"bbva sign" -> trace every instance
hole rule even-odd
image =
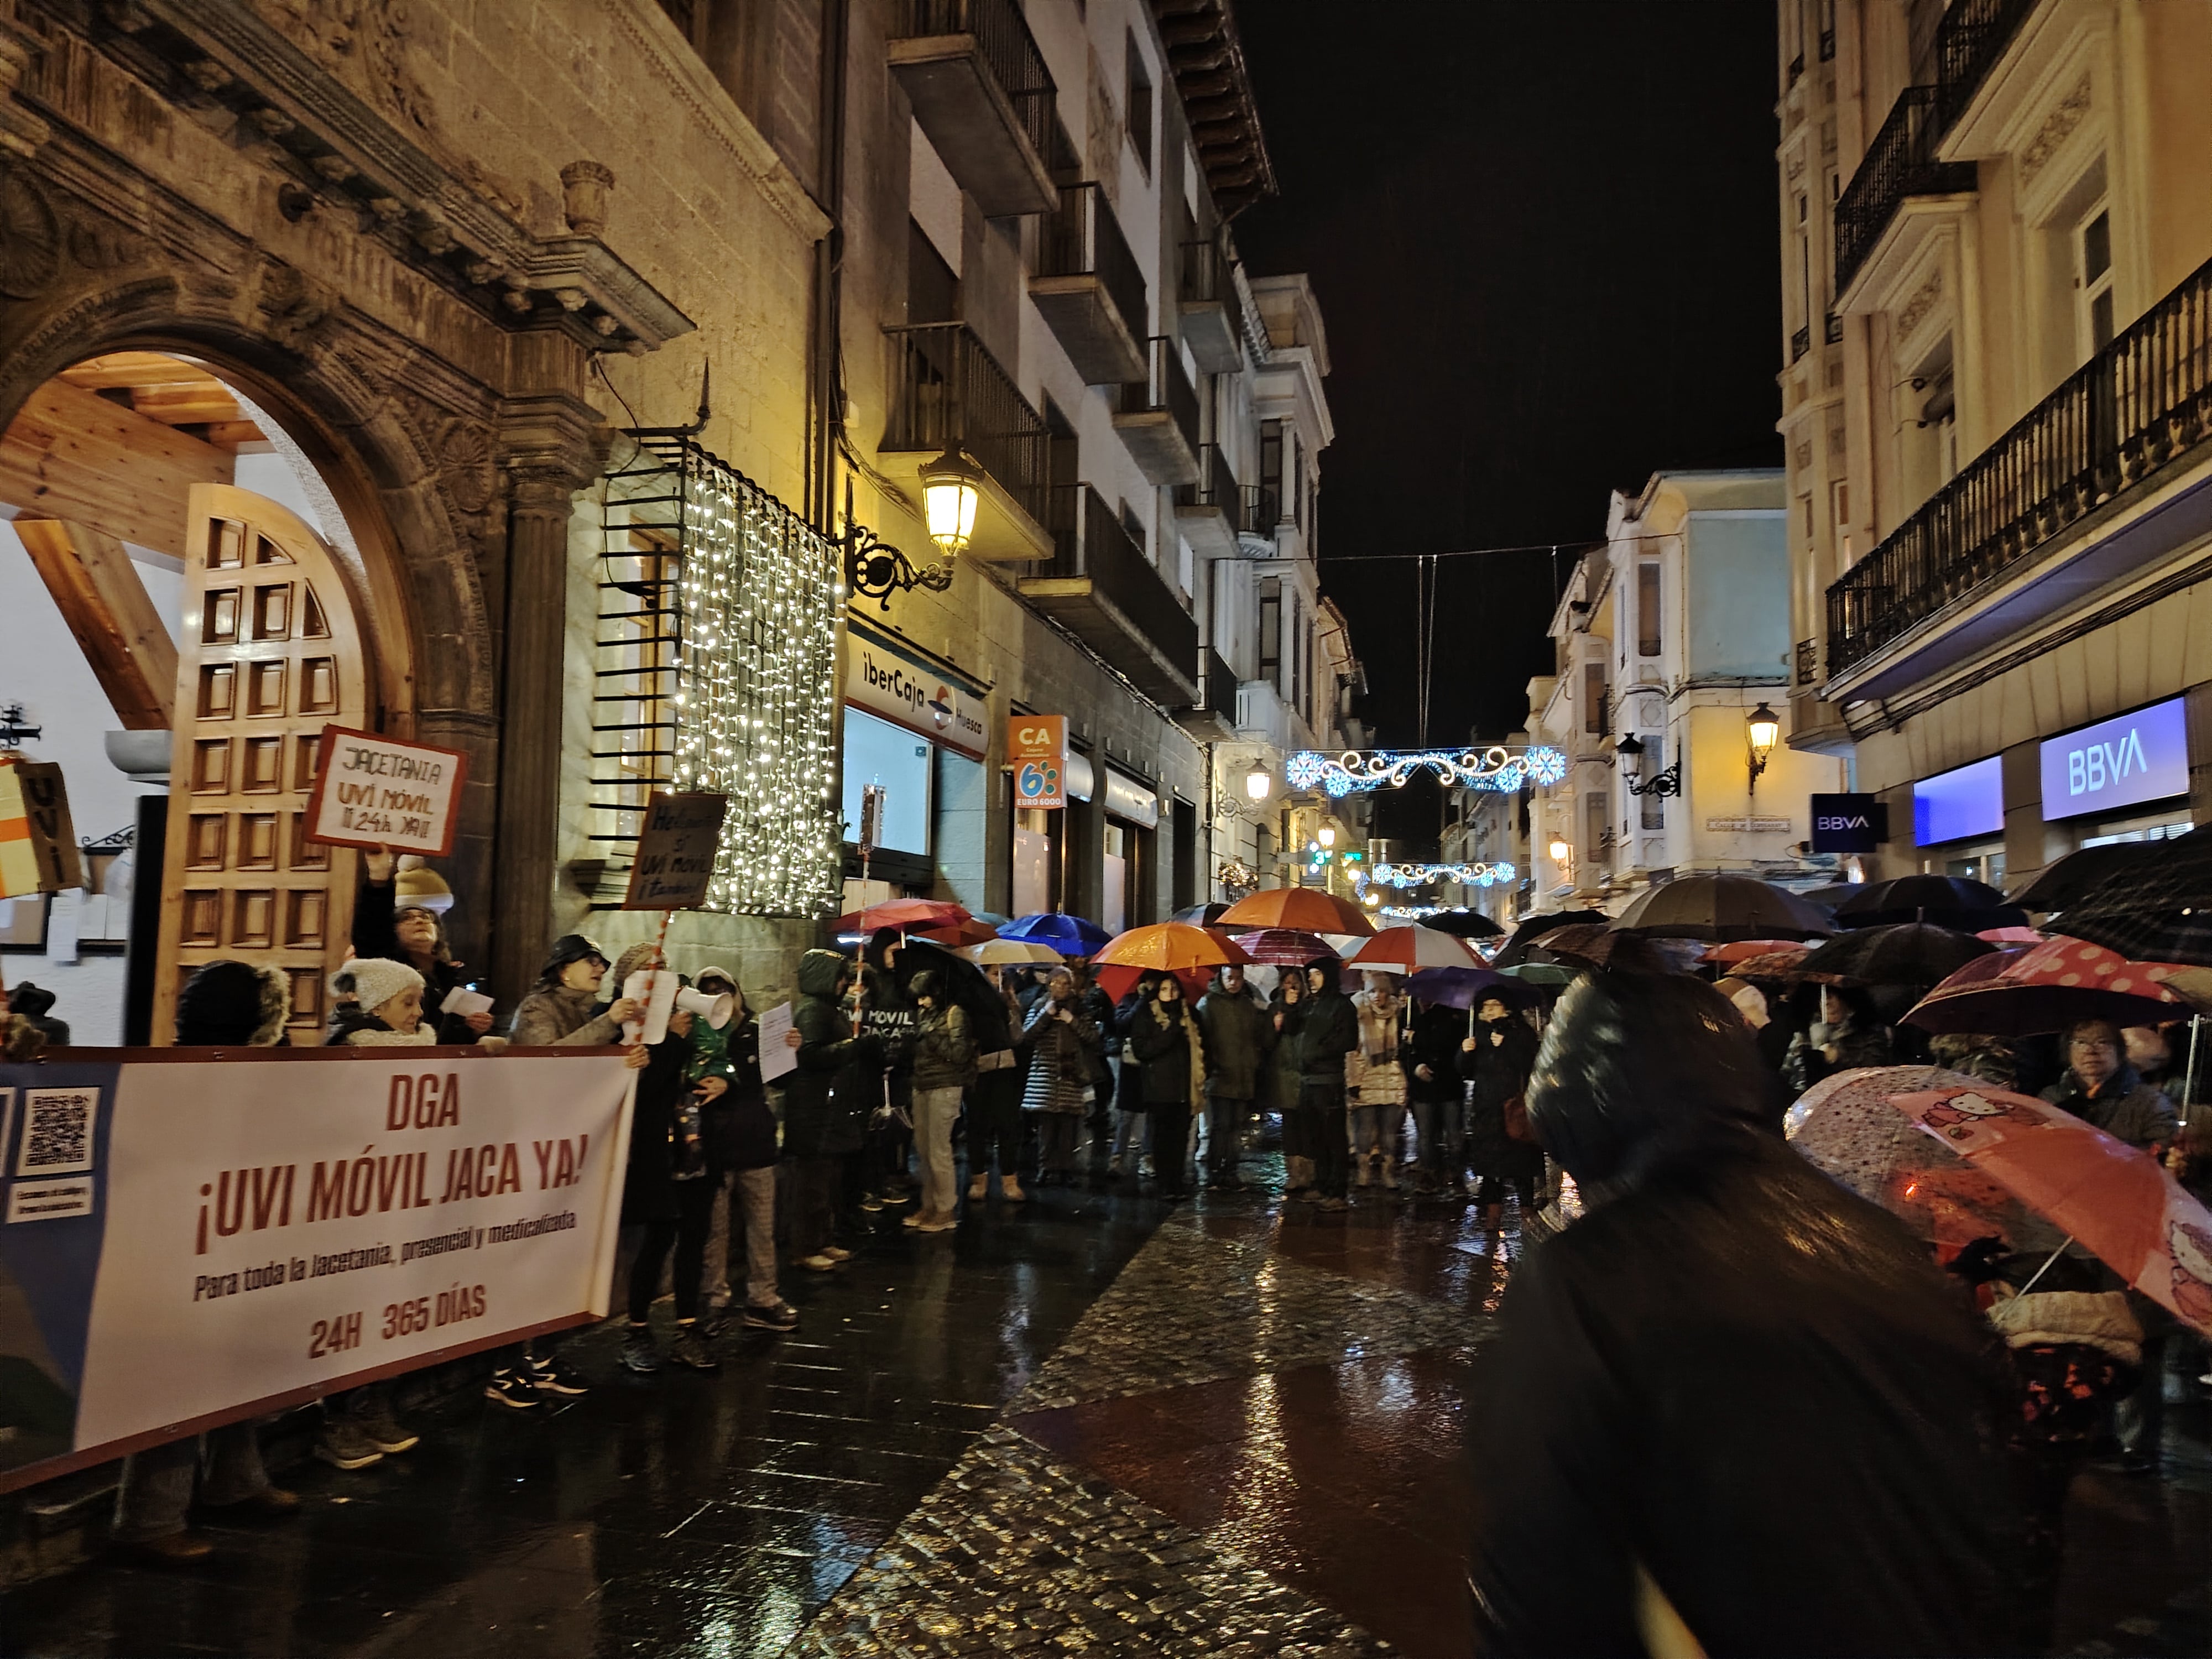
[[[1888,837],[1887,806],[1870,793],[1817,793],[1811,796],[1812,849],[1813,853],[1860,854],[1875,852]]]
[[[2043,818],[2049,821],[2074,817],[2188,793],[2189,762],[2184,700],[2179,697],[2045,741],[2040,746]]]

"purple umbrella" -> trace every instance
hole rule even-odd
[[[1482,1000],[1493,996],[1513,1009],[1534,1006],[1539,999],[1533,988],[1489,969],[1448,967],[1424,969],[1407,978],[1404,990],[1414,1000],[1471,1012]]]

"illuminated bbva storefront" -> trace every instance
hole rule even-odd
[[[2188,696],[2173,696],[1927,777],[1910,786],[1911,843],[1925,871],[1976,878],[2002,886],[2076,847],[2172,836],[2192,828]]]

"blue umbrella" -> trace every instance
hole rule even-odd
[[[1517,981],[1487,969],[1448,967],[1424,969],[1410,976],[1405,982],[1406,993],[1419,1001],[1471,1011],[1484,999],[1494,996],[1511,1007],[1531,1006],[1536,999]]]
[[[1055,912],[1034,914],[1018,918],[999,930],[1000,938],[1041,942],[1064,956],[1088,957],[1109,943],[1112,936],[1101,927],[1081,917]]]

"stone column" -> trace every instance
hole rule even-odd
[[[528,989],[554,936],[562,752],[568,549],[574,498],[599,471],[599,416],[580,395],[585,373],[581,351],[562,336],[517,336],[513,347],[520,381],[548,388],[509,398],[502,408],[502,431],[510,494],[501,661],[500,772],[494,872],[492,971],[495,993],[510,1008]]]

